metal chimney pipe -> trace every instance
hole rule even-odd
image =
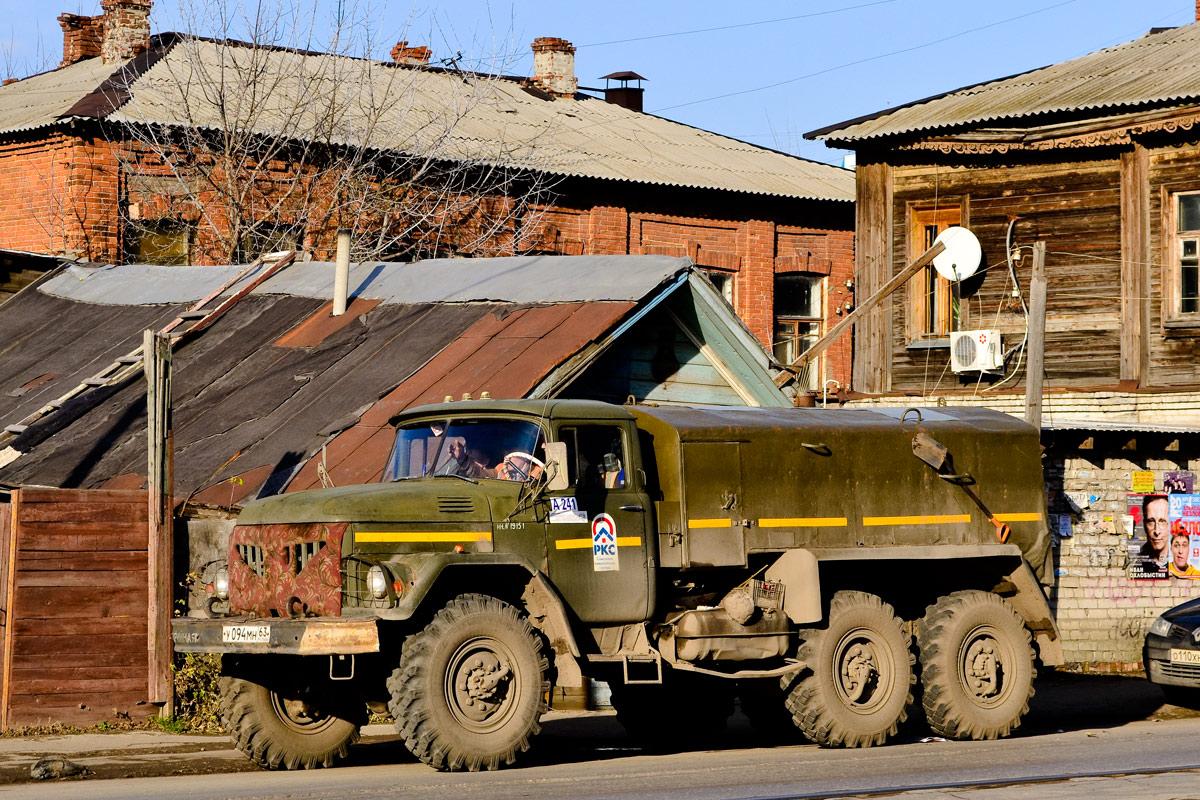
[[[339,316],[345,313],[347,306],[351,229],[339,229],[337,233],[336,266],[333,299],[332,316]]]

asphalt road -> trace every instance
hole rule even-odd
[[[661,798],[665,800],[725,800],[898,795],[925,800],[949,797],[994,800],[1005,798],[1200,798],[1200,717],[1162,704],[1156,689],[1133,679],[1107,678],[1042,684],[1034,709],[1020,735],[996,742],[921,741],[917,731],[897,745],[865,750],[822,750],[810,744],[782,744],[757,740],[738,716],[720,749],[648,755],[630,745],[610,714],[554,715],[548,721],[538,749],[523,766],[491,773],[441,774],[413,761],[392,736],[375,736],[356,749],[350,766],[333,770],[273,773],[252,770],[229,774],[224,768],[246,769],[246,762],[230,761],[228,751],[207,753],[214,765],[212,773],[148,778],[29,783],[0,789],[0,795],[34,799],[123,798],[255,798],[261,800],[339,797],[357,800],[410,797],[482,800]],[[167,756],[166,765],[182,763],[186,755]]]

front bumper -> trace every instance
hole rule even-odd
[[[1194,648],[1177,640],[1171,640],[1151,634],[1147,636],[1143,652],[1143,663],[1148,681],[1157,685],[1200,688],[1200,663],[1189,663],[1171,662],[1170,657],[1171,648],[1190,650]]]
[[[329,655],[379,652],[379,632],[376,618],[275,619],[242,616],[210,619],[180,618],[172,620],[172,637],[175,652],[315,655]]]

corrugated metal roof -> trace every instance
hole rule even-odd
[[[850,144],[883,137],[960,127],[1054,113],[1161,106],[1194,102],[1200,98],[1200,23],[1145,35],[1134,41],[1022,74],[959,89],[948,93],[812,131],[805,137]]]
[[[12,133],[52,126],[85,94],[89,93],[120,68],[111,64],[103,64],[99,58],[93,58],[59,69],[40,74],[0,87],[0,133]]]
[[[520,82],[329,55],[224,45],[204,39],[181,39],[171,35],[156,39],[164,49],[158,59],[144,58],[145,72],[128,69],[124,87],[110,83],[107,92],[126,101],[113,113],[103,110],[105,120],[216,128],[232,117],[242,129],[323,141],[330,122],[322,112],[332,106],[342,110],[331,129],[333,143],[367,143],[378,148],[451,160],[532,170],[548,174],[722,190],[807,199],[854,201],[854,172],[784,154],[586,96],[555,98],[525,88]],[[50,124],[115,72],[94,59],[60,70],[0,89],[0,133]],[[226,96],[220,110],[200,88],[216,83],[222,70],[244,68],[249,59],[258,59],[263,75],[241,96]],[[22,113],[6,108],[9,96],[31,106]],[[36,99],[43,89],[59,99]],[[320,100],[338,94],[335,104]]]
[[[465,259],[433,259],[412,263],[363,262],[350,265],[350,296],[379,300],[386,304],[432,302],[469,302],[556,303],[586,301],[636,301],[655,287],[687,269],[692,263],[688,258],[648,255],[594,256],[544,256]],[[194,302],[243,270],[245,265],[194,266],[108,265],[100,266],[71,266],[39,288],[50,295],[83,302],[128,305]],[[279,294],[320,299],[331,298],[335,265],[330,262],[303,262],[290,265],[254,290],[254,294]]]

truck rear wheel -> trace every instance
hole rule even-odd
[[[302,691],[285,689],[277,691],[247,679],[225,675],[219,679],[219,704],[222,723],[237,747],[254,762],[267,769],[288,769],[330,767],[347,756],[349,746],[359,740],[359,723],[328,712],[320,707],[319,700]]]
[[[389,708],[410,752],[435,769],[450,771],[492,769],[515,762],[517,753],[528,751],[532,737],[540,731],[540,717],[546,709],[548,662],[541,639],[525,617],[514,607],[494,597],[466,593],[447,603],[423,630],[408,637],[403,646],[400,664],[387,682],[391,697]]]
[[[856,591],[843,591],[835,594],[830,602],[829,623],[825,629],[802,630],[799,658],[807,664],[807,669],[791,687],[787,703],[796,725],[809,739],[822,746],[864,747],[882,744],[896,734],[913,701],[914,659],[901,623],[890,606],[874,595]]]
[[[939,735],[955,739],[992,739],[1007,735],[1019,725],[1033,694],[1034,665],[1029,633],[1017,613],[1000,596],[984,591],[959,591],[942,598],[928,609],[918,625],[917,633],[921,664],[922,702],[930,728]]]

